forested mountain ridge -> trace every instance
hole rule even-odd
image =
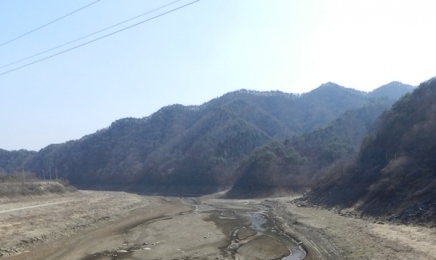
[[[174,105],[165,107],[148,117],[139,119],[129,118],[117,120],[107,128],[74,141],[49,146],[23,160],[20,166],[41,176],[45,171],[67,179],[74,185],[93,188],[99,186],[114,187],[118,186],[142,189],[151,192],[167,193],[188,192],[201,194],[213,192],[224,187],[230,187],[236,179],[234,172],[242,158],[250,154],[255,148],[275,140],[281,140],[316,129],[327,124],[349,109],[357,109],[372,101],[365,93],[328,83],[308,93],[300,95],[289,94],[277,91],[262,92],[242,90],[229,93],[198,106],[190,106]]]
[[[372,101],[361,108],[347,111],[325,127],[293,137],[282,142],[269,143],[257,149],[248,157],[243,160],[237,169],[235,175],[240,176],[231,190],[227,193],[227,197],[258,197],[269,196],[283,192],[300,192],[313,185],[324,172],[343,160],[348,160],[356,154],[365,135],[373,128],[373,124],[379,115],[392,105],[393,101],[385,98]]]
[[[393,221],[410,222],[435,222],[436,216],[436,138],[434,134],[436,130],[436,77],[421,84],[414,92],[403,97],[379,118],[377,128],[362,144],[359,155],[356,161],[346,167],[343,173],[333,172],[320,183],[307,195],[306,200],[314,204],[340,208],[354,207],[364,215],[383,217]]]

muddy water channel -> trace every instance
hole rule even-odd
[[[228,245],[221,248],[224,255],[231,255],[233,259],[266,259],[297,260],[306,258],[306,253],[299,243],[290,236],[282,231],[278,225],[273,219],[268,206],[254,204],[252,205],[248,204],[242,205],[238,203],[234,204],[220,204],[222,203],[204,204],[194,198],[183,198],[182,202],[196,207],[196,211],[212,213],[207,220],[212,221],[222,229],[223,233],[228,235]]]

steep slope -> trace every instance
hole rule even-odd
[[[299,116],[304,119],[300,133],[310,131],[323,126],[328,122],[332,121],[344,112],[353,109],[361,107],[369,101],[365,97],[365,93],[352,89],[343,87],[330,82],[324,84],[310,92],[303,94],[298,101],[299,108]],[[323,121],[328,118],[327,122]]]
[[[237,177],[233,173],[241,160],[259,146],[275,140],[281,140],[313,130],[330,122],[349,109],[359,108],[371,101],[364,93],[329,83],[311,92],[301,95],[289,94],[277,91],[262,92],[242,90],[229,93],[198,106],[172,105],[161,109],[149,117],[139,119],[127,118],[118,120],[109,127],[75,141],[70,141],[63,144],[51,145],[26,159],[24,165],[25,169],[35,172],[41,177],[45,174],[69,179],[71,183],[81,187],[100,188],[136,189],[149,192],[168,193],[195,193],[202,194],[212,192],[232,185]]]
[[[348,111],[326,126],[308,133],[296,136],[281,143],[276,142],[265,145],[255,150],[253,154],[243,160],[234,174],[240,177],[228,193],[227,197],[245,197],[268,196],[283,192],[299,192],[312,185],[318,176],[322,175],[325,170],[331,167],[340,160],[348,159],[356,154],[363,138],[372,127],[374,122],[379,115],[392,105],[393,101],[386,99],[380,99],[372,102],[359,109]]]
[[[406,95],[389,110],[380,117],[377,130],[373,133],[363,142],[359,156],[356,161],[345,170],[343,174],[332,172],[330,176],[317,185],[307,197],[311,203],[320,204],[330,207],[336,206],[343,207],[355,207],[365,215],[382,216],[392,220],[427,222],[436,222],[436,138],[434,134],[436,130],[436,78],[423,83],[411,94]]]
[[[52,145],[40,151],[28,166],[39,172],[43,169],[54,171],[77,185],[94,187],[98,185],[115,186],[120,185],[124,186],[139,185],[143,188],[178,192],[177,188],[172,187],[172,183],[182,186],[191,185],[207,186],[209,190],[215,190],[233,180],[222,173],[241,157],[249,153],[256,147],[273,139],[292,135],[291,131],[283,124],[254,103],[249,103],[240,98],[225,98],[218,103],[206,104],[200,107],[187,107],[176,105],[163,108],[148,118],[138,119],[124,119],[116,121],[108,128],[78,140],[59,145]],[[292,98],[287,97],[283,100],[292,104]]]

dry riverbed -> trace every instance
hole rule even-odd
[[[274,205],[275,213],[283,219],[287,230],[309,245],[313,242],[314,247],[310,248],[312,256],[319,256],[326,247],[331,249],[335,248],[336,251],[342,258],[331,258],[321,257],[321,259],[378,259],[382,260],[387,259],[402,259],[406,260],[415,259],[428,259],[432,260],[436,259],[436,229],[432,228],[417,226],[410,226],[386,223],[370,220],[365,220],[345,214],[341,215],[328,210],[302,207],[289,203],[290,198],[283,198],[270,200],[270,204]]]
[[[58,195],[55,194],[40,196],[9,199],[4,198],[0,199],[0,257],[12,256],[25,253],[33,248],[37,248],[43,244],[47,244],[68,237],[76,235],[88,230],[96,228],[117,219],[125,217],[137,208],[141,208],[145,206],[152,207],[155,203],[153,199],[120,192],[104,192],[80,191],[78,192],[69,193]]]
[[[215,196],[207,196],[196,199],[186,198],[142,196],[120,192],[80,191],[75,193],[9,200],[0,200],[0,257],[13,260],[72,259],[84,260],[151,259],[187,260],[192,259],[236,259],[241,260],[264,259],[298,259],[305,256],[298,248],[305,248],[309,253],[305,259],[436,259],[436,234],[435,229],[372,223],[371,221],[344,217],[329,211],[298,207],[288,202],[290,198],[284,198],[269,200],[227,200],[219,199]],[[288,235],[294,236],[295,240],[290,242]],[[293,257],[289,256],[289,247],[294,253]],[[268,229],[262,229],[268,224]]]

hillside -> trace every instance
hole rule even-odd
[[[354,207],[364,215],[383,217],[393,221],[410,222],[436,222],[436,138],[434,134],[436,130],[436,78],[423,83],[411,94],[405,96],[379,118],[377,128],[363,143],[357,160],[345,168],[344,173],[332,172],[309,193],[306,200],[314,204],[342,208]]]
[[[32,151],[23,150],[15,151],[8,151],[1,149],[0,150],[0,173],[5,172],[11,172],[19,170],[21,171],[22,170],[22,166],[36,154],[36,152]]]
[[[409,92],[413,91],[414,87],[410,85],[407,85],[397,81],[392,81],[394,82],[389,83],[378,88],[367,94],[368,97],[373,98],[389,97],[394,100],[397,100],[401,98],[405,93],[405,92]]]
[[[24,167],[28,171],[36,172],[38,176],[49,175],[67,179],[74,185],[84,188],[127,189],[135,189],[146,192],[172,194],[201,194],[213,192],[223,188],[231,187],[237,177],[234,173],[242,158],[252,153],[257,147],[273,141],[278,141],[314,130],[327,124],[348,110],[359,108],[373,101],[366,93],[328,83],[308,93],[300,95],[289,94],[277,91],[262,92],[242,90],[229,93],[198,106],[190,106],[174,105],[165,107],[148,117],[139,119],[129,118],[117,120],[107,128],[74,141],[49,146],[26,158],[18,168]]]
[[[380,99],[369,103],[361,108],[346,112],[326,126],[304,134],[298,135],[281,143],[277,142],[267,144],[255,150],[253,154],[243,160],[236,171],[235,175],[240,176],[231,190],[227,193],[227,197],[248,197],[269,196],[279,193],[300,192],[313,185],[317,178],[340,161],[352,158],[358,151],[361,141],[373,126],[374,122],[380,114],[392,105],[393,101],[386,99]]]

